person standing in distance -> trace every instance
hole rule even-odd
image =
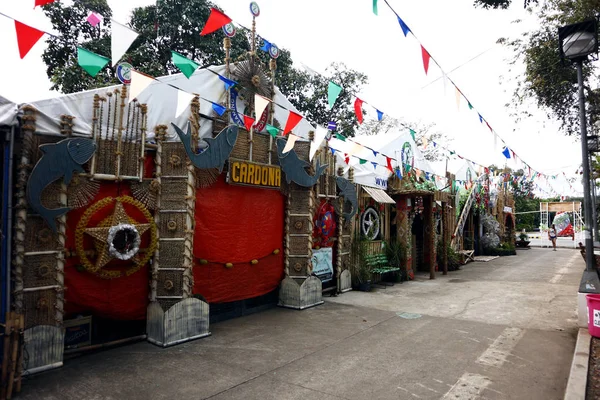
[[[551,240],[553,246],[553,250],[556,251],[556,242],[557,234],[554,223],[553,225],[552,223],[551,229],[548,232],[548,236],[550,241]]]

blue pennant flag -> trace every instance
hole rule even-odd
[[[335,152],[336,150],[332,148],[330,148],[332,155],[335,155]]]
[[[434,140],[433,142],[433,146],[436,147],[437,147],[437,144]]]
[[[268,53],[269,52],[272,45],[270,42],[263,38],[261,38],[264,43],[263,44],[260,49]]]
[[[225,90],[228,90],[232,87],[238,83],[223,76],[219,75],[219,79],[223,81],[225,85]]]
[[[371,162],[374,168],[375,170],[377,166],[377,163],[375,162]]]
[[[425,178],[426,180],[430,180],[430,174],[429,172],[425,172]]]
[[[481,114],[478,113],[479,119],[481,124],[482,122],[483,124],[483,116],[482,118]]]
[[[405,37],[407,36],[409,32],[411,32],[410,28],[409,28],[403,20],[398,16],[398,21],[403,32]]]
[[[378,119],[378,121],[381,121],[383,117],[384,113],[378,110],[376,110]]]
[[[398,166],[395,171],[398,178],[402,179],[402,173],[400,168]]]
[[[502,154],[508,159],[512,158],[511,157],[510,154],[510,151],[508,147],[504,147],[504,151],[503,149]]]
[[[374,150],[372,150],[372,151],[375,157],[376,156],[378,155],[378,152]]]
[[[332,121],[328,123],[327,129],[331,131],[335,131],[337,128],[337,123],[333,121]]]
[[[215,112],[220,116],[221,116],[226,112],[226,108],[225,107],[221,105],[216,103],[212,103],[212,107]]]

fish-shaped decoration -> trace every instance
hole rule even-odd
[[[312,166],[309,162],[299,159],[296,153],[293,149],[286,153],[282,153],[287,141],[278,138],[277,142],[277,146],[280,165],[286,176],[286,180],[288,184],[292,182],[304,187],[310,187],[316,184],[319,178],[323,173],[327,167],[327,165],[321,166],[318,160],[316,170],[314,177],[308,174],[305,168]]]
[[[344,197],[344,203],[349,203],[352,207],[351,211],[347,213],[345,211],[342,216],[348,221],[355,215],[358,209],[358,200],[356,186],[348,180],[342,177],[337,177],[336,180],[337,186],[340,191],[339,195]]]
[[[63,177],[65,184],[69,184],[74,172],[84,172],[82,165],[89,161],[95,153],[97,147],[93,140],[84,138],[68,138],[53,144],[43,144],[38,147],[44,153],[32,171],[27,184],[27,199],[31,208],[41,216],[55,233],[57,232],[56,219],[69,211],[69,207],[53,209],[48,209],[42,205],[42,193],[45,188],[53,182]]]
[[[179,127],[172,123],[175,130],[184,146],[186,152],[192,163],[196,168],[205,169],[217,168],[222,172],[226,161],[231,153],[237,140],[238,134],[238,125],[231,125],[222,130],[215,138],[207,138],[201,139],[208,144],[204,151],[200,153],[196,153],[193,148],[192,143],[191,127],[188,122],[187,133],[184,133]]]

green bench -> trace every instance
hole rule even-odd
[[[374,254],[365,256],[364,260],[372,276],[372,284],[376,284],[384,287],[388,286],[392,286],[395,284],[391,282],[382,283],[382,279],[385,275],[390,274],[397,274],[401,271],[400,268],[391,266],[385,254]]]

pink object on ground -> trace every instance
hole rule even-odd
[[[589,294],[585,297],[587,298],[588,314],[588,324],[589,332],[593,337],[600,338],[600,295],[596,294]]]

